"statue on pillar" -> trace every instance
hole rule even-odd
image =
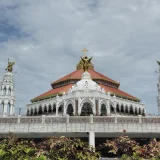
[[[6,69],[5,70],[9,71],[7,72],[12,72],[13,70],[13,64],[14,66],[15,62],[9,62],[9,58],[8,61],[8,65]]]

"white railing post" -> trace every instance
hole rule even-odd
[[[18,115],[18,123],[20,123],[20,121],[21,115]]]
[[[66,118],[66,123],[69,123],[69,115],[67,113]]]
[[[95,132],[91,131],[89,133],[89,145],[93,147],[94,149],[95,147]]]
[[[115,117],[115,123],[117,123],[117,116],[115,114],[114,119]]]
[[[93,123],[93,115],[90,115],[90,123]]]
[[[139,119],[139,123],[142,123],[142,115],[138,115]]]
[[[45,115],[42,115],[42,122],[44,125],[45,121]]]

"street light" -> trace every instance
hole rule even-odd
[[[20,107],[19,110],[19,114],[20,116],[21,109]]]

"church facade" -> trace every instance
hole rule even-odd
[[[26,115],[30,116],[43,115],[63,116],[67,115],[74,116],[86,116],[90,115],[99,116],[113,116],[111,115],[134,116],[141,115],[145,116],[146,112],[145,104],[140,102],[140,99],[137,98],[119,89],[120,83],[117,82],[109,78],[94,70],[94,67],[90,59],[85,55],[78,63],[75,71],[67,75],[52,83],[51,82],[52,89],[47,92],[40,95],[36,97],[31,100],[32,103],[26,106]],[[89,60],[87,70],[84,69],[84,64],[83,59]]]

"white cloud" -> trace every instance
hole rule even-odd
[[[0,23],[10,25],[11,32],[13,27],[17,30],[9,34],[5,28],[0,29],[0,37],[4,37],[2,42],[0,38],[0,76],[1,80],[7,62],[7,58],[10,57],[16,61],[16,66],[17,73],[15,76],[17,103],[17,108],[24,108],[30,99],[50,89],[50,83],[64,75],[71,72],[75,69],[80,56],[82,55],[81,50],[85,46],[89,49],[89,55],[94,55],[93,61],[95,65],[96,70],[111,78],[121,82],[121,89],[145,101],[149,112],[157,112],[157,104],[156,100],[157,92],[157,77],[154,72],[157,68],[156,61],[159,57],[160,48],[159,44],[160,38],[160,4],[159,0],[136,0],[132,1],[122,0],[109,1],[103,0],[99,1],[95,0],[71,1],[36,0],[32,1],[24,0],[25,1],[17,0],[13,1],[5,0],[0,0]]]

